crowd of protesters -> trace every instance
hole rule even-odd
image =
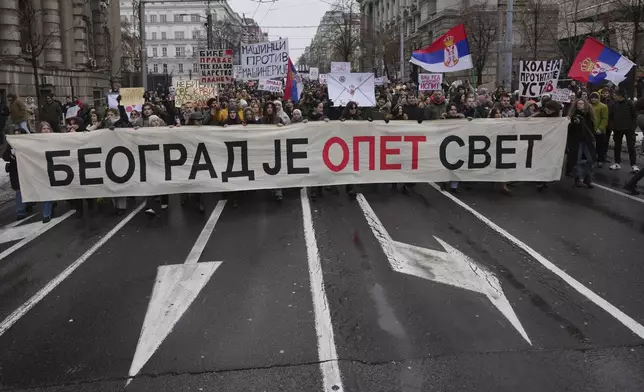
[[[310,121],[385,121],[410,120],[419,121],[528,117],[568,117],[570,121],[567,140],[565,174],[574,179],[574,186],[592,188],[593,170],[611,163],[609,170],[620,170],[622,163],[622,141],[626,138],[630,169],[636,175],[624,186],[631,194],[638,194],[637,183],[643,176],[636,163],[636,128],[644,129],[644,99],[634,102],[626,97],[625,91],[605,87],[601,90],[591,91],[572,82],[569,88],[573,94],[569,103],[557,103],[547,94],[537,99],[527,99],[505,91],[502,86],[493,91],[483,88],[474,89],[467,81],[444,84],[442,89],[434,91],[418,91],[415,84],[393,83],[376,87],[376,106],[362,107],[352,101],[343,107],[336,107],[329,98],[326,87],[316,82],[307,82],[299,102],[283,98],[278,94],[264,92],[246,84],[234,84],[220,89],[218,97],[211,97],[202,108],[193,101],[176,108],[170,89],[159,86],[156,90],[146,92],[141,112],[134,110],[127,114],[123,106],[108,108],[103,105],[91,106],[83,104],[77,97],[67,97],[64,104],[47,95],[38,108],[31,99],[26,102],[10,93],[6,104],[0,102],[0,127],[5,133],[58,132],[83,132],[104,129],[199,125],[220,126],[224,127],[242,124],[269,124],[281,126]],[[24,219],[34,206],[22,202],[17,167],[13,151],[2,139],[5,151],[3,155],[16,197],[16,219]],[[157,203],[162,211],[168,208],[168,195],[148,198],[145,212],[151,216],[157,215]],[[192,202],[201,211],[205,211],[201,195],[182,194],[180,198],[182,206]],[[114,214],[122,214],[126,211],[127,198],[113,198]],[[96,200],[73,200],[72,205],[82,217],[84,206],[93,206]],[[45,203],[43,207],[43,222],[50,222],[56,203]],[[611,134],[614,140],[614,162],[608,160],[607,155]],[[441,184],[446,191],[458,192],[458,183]],[[505,194],[512,194],[508,184],[499,184],[499,190]],[[355,186],[347,186],[346,191],[353,199],[356,194]],[[283,199],[282,190],[274,190],[273,195],[278,202]],[[310,190],[313,199],[324,189],[317,187]],[[237,206],[237,197],[234,193],[226,196]],[[540,182],[537,187],[540,191],[548,186]],[[328,187],[331,192],[338,193],[337,187]],[[403,192],[408,192],[408,183],[402,186]],[[36,129],[36,114],[39,121]]]

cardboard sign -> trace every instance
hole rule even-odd
[[[242,66],[240,65],[233,65],[233,78],[237,80],[242,78],[243,73],[242,72]]]
[[[207,107],[206,100],[217,96],[217,88],[212,86],[201,84],[199,80],[180,80],[175,82],[175,106],[179,107],[188,102],[192,102],[195,107]]]
[[[199,64],[200,82],[203,84],[229,84],[233,82],[233,69],[232,50],[228,49],[223,50],[201,50],[200,53]]]
[[[331,70],[331,73],[350,73],[351,71],[351,63],[349,62],[331,62],[330,66]]]
[[[319,74],[319,69],[316,67],[311,67],[309,71],[309,78],[312,80],[318,80]]]
[[[429,91],[442,90],[442,82],[443,74],[419,74],[419,91]]]
[[[571,101],[571,96],[574,95],[570,89],[564,88],[565,89],[560,89],[554,90],[551,94],[552,101],[553,100],[559,102],[566,103],[570,103]]]
[[[520,61],[520,68],[519,91],[520,96],[527,97],[540,97],[544,94],[549,94],[556,90],[558,81],[560,74],[563,60],[548,60],[546,61]]]
[[[142,87],[136,87],[134,88],[123,88],[119,89],[119,93],[121,96],[121,105],[125,106],[136,105],[141,105],[145,102],[143,96],[146,90]]]
[[[286,77],[288,73],[288,61],[289,57],[288,44],[288,39],[281,39],[283,40],[265,42],[256,44],[241,44],[241,51],[242,80],[266,78],[267,79],[281,77]]]
[[[281,92],[283,91],[283,87],[282,81],[278,80],[266,79],[259,79],[258,88],[258,89],[262,91],[277,92]]]

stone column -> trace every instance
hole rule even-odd
[[[85,4],[84,0],[72,0],[73,4],[73,28],[74,50],[74,67],[83,68],[86,66],[88,60],[87,43],[87,30],[85,8]]]
[[[19,16],[17,11],[18,7],[18,0],[2,0],[0,3],[0,56],[19,56],[21,52],[20,39],[20,23]]]
[[[92,30],[94,45],[94,58],[99,67],[105,67],[105,62],[107,49],[105,31],[107,24],[105,14],[107,10],[104,13],[99,0],[90,0]]]
[[[47,65],[63,66],[63,61],[61,47],[61,34],[59,7],[59,0],[42,0],[43,37],[44,49],[44,60]]]
[[[67,69],[73,68],[73,52],[74,42],[73,11],[72,2],[68,0],[61,0],[59,4],[61,35],[63,65]]]
[[[110,53],[113,73],[119,73],[115,75],[120,80],[122,68],[122,56],[121,33],[120,10],[120,5],[119,1],[111,0],[110,5],[108,18],[109,22],[109,28],[111,39],[111,46]]]

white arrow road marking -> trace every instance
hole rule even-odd
[[[461,288],[485,295],[492,303],[508,320],[525,340],[531,345],[531,341],[505,295],[498,279],[492,273],[469,257],[437,237],[434,237],[446,251],[439,251],[420,247],[396,241],[392,239],[363,195],[359,194],[357,199],[361,208],[374,235],[378,240],[393,270],[402,273]]]
[[[16,243],[7,249],[0,253],[0,260],[1,260],[13,253],[58,224],[74,214],[76,210],[71,210],[61,216],[53,219],[48,223],[39,222],[11,227],[2,231],[1,238],[6,234],[7,240],[0,240],[0,243],[2,243],[22,238],[22,240]],[[27,227],[26,229],[22,229],[22,227]],[[21,238],[20,236],[24,234]]]
[[[531,256],[538,262],[553,273],[555,274],[581,294],[611,315],[638,336],[644,339],[644,326],[594,292],[550,261],[528,245],[509,233],[505,230],[456,197],[449,193],[441,190],[435,183],[428,183],[436,190],[469,212],[496,232],[511,242]]]
[[[225,207],[226,200],[220,200],[202,230],[184,264],[162,266],[158,267],[155,283],[133,359],[128,375],[127,386],[154,354],[201,291],[209,281],[222,262],[207,262],[197,263]]]
[[[325,290],[323,275],[312,217],[310,205],[306,188],[301,188],[301,198],[303,221],[303,226],[307,251],[310,282],[315,315],[315,323],[318,340],[317,345],[321,372],[323,376],[323,391],[328,392],[344,392],[339,366],[329,305]]]

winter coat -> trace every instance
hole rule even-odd
[[[17,163],[15,154],[11,145],[7,145],[7,146],[3,154],[2,158],[6,163],[5,170],[9,175],[10,179],[10,183],[13,190],[19,190],[20,188]],[[26,133],[26,131],[22,131],[21,133]]]
[[[601,133],[606,133],[607,126],[608,122],[609,111],[607,106],[600,102],[595,103],[597,104],[591,104],[595,117],[595,123],[597,128],[596,129],[601,131]]]
[[[406,117],[410,120],[417,120],[422,119],[424,115],[423,110],[416,105],[404,105],[403,108],[403,112],[408,116]]]
[[[609,108],[608,125],[608,129],[613,130],[628,131],[636,129],[636,124],[637,114],[633,102],[625,98],[622,102],[616,101]]]
[[[391,112],[390,108],[386,105],[382,107],[377,106],[371,109],[370,113],[369,114],[370,118],[374,120],[384,120]]]
[[[50,104],[45,101],[40,108],[40,117],[41,121],[45,121],[52,125],[61,123],[62,118],[62,111],[61,107],[57,102],[53,101]]]
[[[447,105],[445,100],[438,102],[434,101],[432,97],[430,100],[430,104],[425,106],[423,110],[423,116],[425,120],[434,120],[442,118],[443,114],[447,111]]]
[[[569,152],[569,156],[576,158],[580,143],[583,142],[588,146],[591,151],[592,156],[594,157],[596,153],[595,147],[596,143],[594,134],[596,129],[594,114],[590,113],[578,113],[572,118],[568,127],[567,144]]]

